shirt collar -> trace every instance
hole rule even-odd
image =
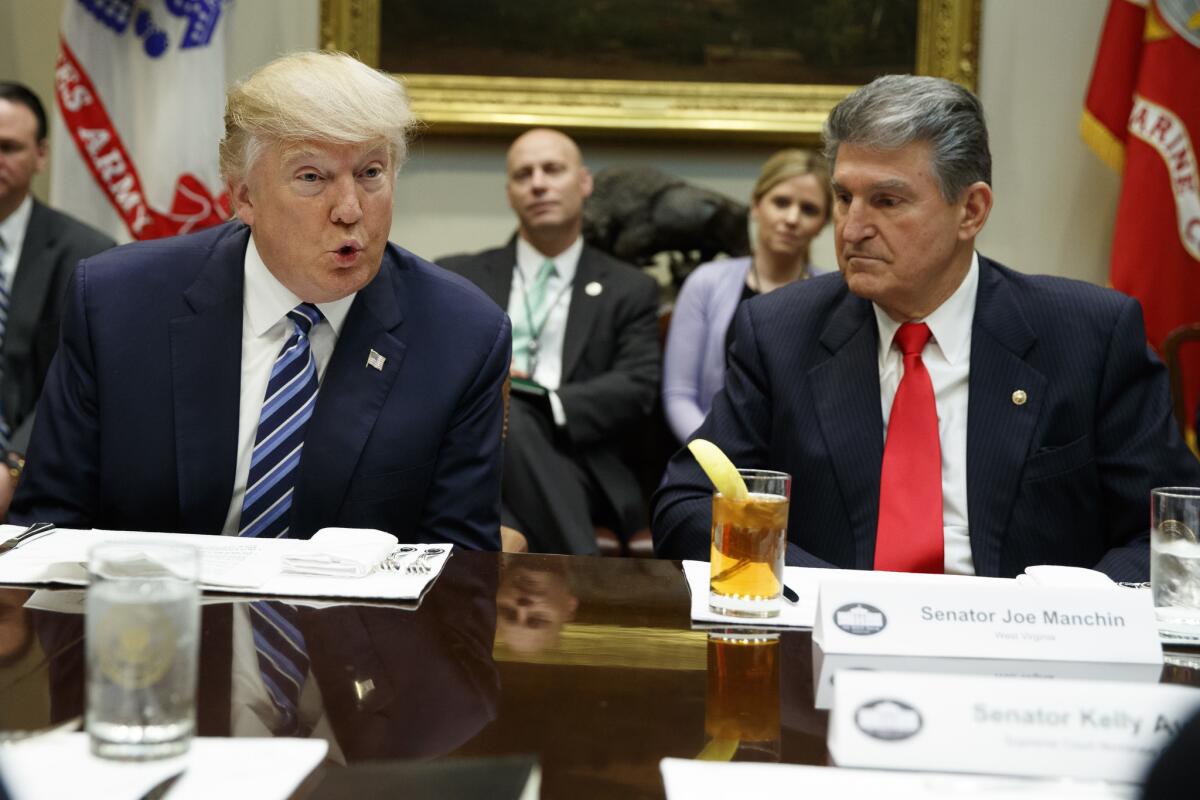
[[[18,206],[7,218],[0,222],[0,237],[3,241],[3,250],[6,254],[17,252],[21,249],[31,214],[33,201],[31,195],[27,194],[23,201]]]
[[[518,235],[517,240],[516,255],[517,267],[521,272],[526,284],[530,286],[541,266],[548,257],[539,252],[533,245]],[[582,236],[578,238],[564,251],[551,259],[555,264],[558,278],[567,284],[573,283],[583,245]]]
[[[947,361],[952,364],[969,357],[972,327],[977,293],[979,269],[977,252],[973,252],[970,266],[967,274],[953,294],[922,321],[930,327],[932,339],[941,350]],[[872,303],[879,334],[878,360],[880,369],[884,368],[895,335],[901,324],[892,319],[882,308]]]
[[[252,332],[257,337],[263,336],[289,312],[303,301],[277,279],[261,259],[252,234],[247,247],[244,263],[245,297],[244,301]],[[355,297],[355,293],[335,301],[316,304],[336,335],[340,332]]]

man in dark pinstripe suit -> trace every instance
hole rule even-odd
[[[891,508],[885,453],[886,430],[906,366],[896,344],[901,327],[927,327],[930,337],[917,359],[928,371],[936,413],[932,469],[941,508],[933,508],[935,563],[948,573],[1011,576],[1039,563],[1093,567],[1119,580],[1147,580],[1149,492],[1155,485],[1200,484],[1200,466],[1183,444],[1173,423],[1164,369],[1146,346],[1140,308],[1130,297],[1081,282],[1017,273],[976,253],[973,244],[992,206],[991,161],[982,109],[975,95],[943,79],[888,75],[853,93],[835,108],[825,126],[826,154],[833,168],[835,238],[841,274],[820,277],[742,304],[725,388],[695,436],[716,442],[738,466],[783,470],[794,476],[786,561],[792,565],[877,569],[877,538],[882,542],[881,506]],[[708,558],[711,485],[685,450],[673,459],[654,503],[655,550],[664,557]]]

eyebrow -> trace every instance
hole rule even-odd
[[[868,187],[870,191],[907,190],[911,188],[911,184],[901,179],[889,179],[873,183]],[[832,187],[835,191],[844,188],[837,180],[831,180]]]

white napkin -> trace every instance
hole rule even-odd
[[[330,577],[362,577],[371,573],[392,551],[399,542],[394,535],[379,530],[344,528],[323,528],[315,533],[306,544],[295,552],[283,556],[282,561],[285,573],[315,575]]]
[[[1095,588],[1107,586],[1117,588],[1116,584],[1105,574],[1095,570],[1079,567],[1052,565],[1037,565],[1029,567],[1014,579],[1021,584],[1060,588]]]
[[[252,797],[258,800],[284,800],[291,797],[307,775],[321,763],[329,747],[324,739],[269,738],[194,738],[186,755],[170,759],[142,762],[127,762],[101,759],[90,754],[87,733],[51,734],[0,747],[0,768],[12,796],[18,800],[55,800],[66,797],[111,798],[118,800],[138,798],[165,777],[187,769],[167,793],[172,800],[230,797]]]

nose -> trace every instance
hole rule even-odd
[[[359,195],[359,188],[356,183],[353,176],[346,176],[335,181],[331,220],[335,223],[346,225],[352,225],[358,222],[363,216],[362,207]]]
[[[840,209],[838,214],[839,220],[838,228],[843,241],[851,243],[858,242],[871,237],[874,233],[874,228],[869,217],[869,211],[861,200],[854,199]]]
[[[798,224],[800,219],[800,209],[798,204],[793,203],[787,206],[782,220],[789,226],[794,226]]]
[[[546,190],[546,176],[543,170],[536,168],[531,172],[530,183],[530,188],[534,193],[539,194]]]

